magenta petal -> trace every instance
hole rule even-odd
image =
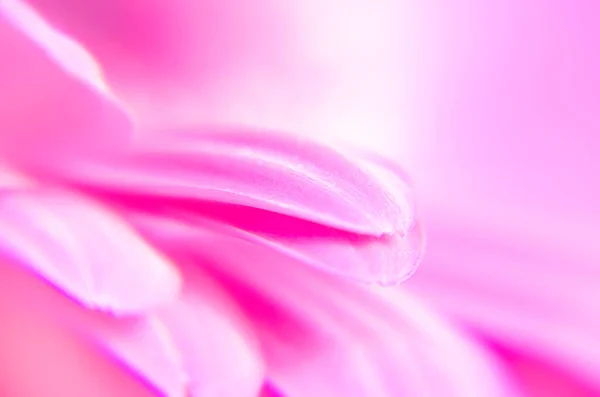
[[[518,395],[495,361],[473,342],[456,332],[409,297],[402,294],[391,295],[365,289],[356,284],[318,272],[268,248],[233,237],[213,229],[168,227],[146,223],[144,229],[157,244],[188,257],[195,257],[223,283],[244,309],[251,320],[265,352],[269,382],[286,396],[341,396],[370,397],[447,395],[448,390],[455,391],[454,396],[469,397]]]
[[[421,257],[423,239],[421,229],[417,225],[409,231],[407,236],[395,235],[378,238],[365,238],[340,234],[336,237],[330,238],[312,238],[308,236],[289,237],[249,233],[233,227],[228,228],[228,233],[278,251],[311,266],[352,278],[359,281],[384,285],[393,285],[408,279],[417,268]]]
[[[104,155],[118,149],[128,142],[130,130],[129,119],[117,105],[103,85],[98,67],[90,56],[70,39],[53,29],[27,6],[17,0],[3,0],[0,4],[0,45],[3,55],[0,70],[0,157],[26,165],[43,166],[44,170],[62,165],[76,158]]]
[[[0,255],[31,269],[65,292],[89,307],[95,307],[120,313],[141,311],[172,299],[178,290],[180,281],[178,274],[171,264],[148,246],[144,241],[121,220],[112,213],[88,200],[71,194],[38,190],[5,192],[0,195]]]
[[[268,133],[244,129],[183,131],[160,134],[132,155],[125,163],[113,168],[103,164],[93,164],[72,171],[71,177],[76,177],[81,184],[123,193],[142,194],[151,197],[207,200],[253,207],[288,215],[361,234],[379,236],[405,232],[406,220],[411,218],[414,210],[408,201],[396,201],[385,184],[365,170],[352,158],[325,146],[289,135]]]
[[[522,385],[528,397],[597,397],[598,393],[585,385],[577,379],[565,373],[554,366],[543,360],[534,359],[524,351],[508,351],[503,349],[498,351]]]
[[[196,233],[210,235],[220,235],[237,243],[243,241],[258,245],[267,252],[272,251],[309,266],[364,282],[387,285],[401,282],[410,276],[416,269],[420,259],[422,246],[422,235],[418,223],[404,236],[398,234],[382,237],[360,236],[276,214],[246,208],[224,207],[211,207],[212,215],[226,213],[226,219],[211,219],[207,217],[183,211],[167,211],[159,215],[167,218],[176,219],[182,222],[162,220],[153,215],[137,213],[130,213],[128,219],[144,231],[167,241],[180,238],[191,238],[186,230],[191,229]],[[196,240],[185,240],[195,246]]]
[[[255,338],[249,331],[249,327],[241,321],[239,309],[235,308],[215,285],[204,277],[198,277],[198,272],[188,271],[186,275],[186,287],[181,298],[159,311],[159,318],[168,328],[181,354],[185,369],[189,378],[188,391],[190,397],[216,396],[221,397],[256,397],[263,383],[264,366]]]

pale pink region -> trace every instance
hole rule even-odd
[[[10,190],[22,188],[33,185],[34,181],[32,180],[26,175],[18,171],[11,167],[7,166],[0,161],[0,191],[5,190]]]
[[[155,338],[139,339],[140,332],[129,333],[134,319],[117,320],[82,308],[32,274],[0,261],[0,314],[3,320],[0,330],[0,390],[5,397],[31,397],[54,396],[77,397],[85,396],[96,397],[112,396],[117,397],[147,397],[156,396],[156,390],[161,390],[170,397],[183,397],[183,385],[177,371],[177,366],[165,359],[165,347]],[[75,323],[79,330],[111,332],[111,343],[120,340],[129,344],[126,350],[130,352],[144,344],[145,352],[140,350],[138,359],[151,352],[155,361],[160,359],[160,371],[145,372],[149,365],[136,366],[135,356],[122,354],[116,350],[108,354],[95,346],[107,341],[90,340],[89,333],[83,335],[72,327]],[[127,370],[129,364],[134,371]]]
[[[438,217],[438,222],[428,226],[428,249],[419,272],[405,285],[448,316],[504,346],[519,350],[562,370],[579,380],[600,388],[597,375],[600,371],[600,349],[596,341],[600,330],[600,305],[597,299],[600,273],[596,262],[588,258],[567,253],[546,244],[537,244],[528,238],[498,233],[491,228],[479,228]]]
[[[155,244],[193,260],[211,272],[227,289],[245,311],[259,337],[267,362],[267,375],[274,388],[289,396],[324,395],[378,396],[402,395],[419,396],[436,395],[436,391],[457,390],[455,396],[481,396],[484,390],[489,396],[505,396],[513,387],[493,359],[462,336],[449,331],[447,326],[411,300],[401,307],[390,298],[378,296],[358,286],[316,271],[277,251],[224,232],[213,226],[202,228],[198,223],[186,224],[133,217],[134,221]],[[461,357],[460,365],[456,365],[456,357]],[[474,376],[479,382],[468,382]]]
[[[77,158],[105,155],[126,145],[129,139],[130,129],[128,118],[104,90],[97,67],[88,55],[72,41],[54,30],[36,14],[18,1],[8,0],[0,3],[0,40],[2,44],[4,59],[0,66],[0,138],[1,142],[0,155],[6,161],[13,161],[29,167],[40,166],[45,171],[71,163]]]
[[[36,189],[0,191],[0,214],[3,221],[0,225],[0,256],[30,269],[56,286],[85,306],[120,313],[139,313],[174,299],[178,291],[180,280],[177,271],[169,261],[149,246],[119,218],[109,210],[88,199],[66,192]]]
[[[600,3],[592,0],[573,1],[513,0],[498,2],[460,0],[449,3],[439,2],[440,10],[431,16],[429,25],[437,38],[429,50],[438,54],[431,64],[430,89],[422,93],[426,102],[421,111],[424,120],[416,141],[422,146],[421,156],[407,168],[419,184],[422,202],[432,202],[450,212],[479,221],[485,220],[512,230],[545,238],[552,245],[563,245],[572,249],[594,253],[596,260],[600,260],[596,239],[600,209],[599,159],[600,145],[600,102],[598,98],[600,87],[600,27],[596,17],[600,12]]]

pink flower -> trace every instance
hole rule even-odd
[[[0,391],[7,396],[147,396],[249,396],[282,394],[288,396],[427,396],[431,395],[488,396],[517,395],[517,391],[498,363],[477,342],[437,317],[407,292],[362,284],[355,280],[385,284],[401,281],[413,272],[421,254],[421,235],[406,182],[393,166],[289,135],[262,133],[243,127],[199,127],[133,135],[128,119],[104,85],[95,63],[73,42],[55,31],[19,1],[4,0],[0,5],[0,44],[7,59],[1,64],[0,120],[1,124],[0,233],[0,316]]]
[[[88,6],[64,9],[51,0],[31,0],[97,54],[111,81],[147,124],[185,124],[193,120],[232,120],[310,132],[342,134],[393,154],[401,154],[419,187],[421,206],[430,233],[425,265],[406,286],[421,298],[492,343],[495,351],[530,385],[532,395],[591,395],[584,383],[599,389],[600,353],[595,347],[600,325],[600,309],[596,303],[600,256],[595,239],[600,218],[597,151],[599,64],[595,16],[599,12],[594,2],[509,1],[493,4],[464,0],[435,6],[383,1],[342,3],[331,0],[318,2],[291,2],[293,6],[277,6],[265,1],[252,4],[259,12],[251,14],[220,3],[197,13],[198,3],[181,1],[160,6],[153,4],[132,8],[122,1],[101,2],[133,29],[119,30],[101,22],[89,29]],[[147,93],[169,93],[162,102]],[[332,12],[329,7],[344,8],[350,12]],[[208,110],[199,113],[188,102]],[[198,19],[216,23],[195,23]]]

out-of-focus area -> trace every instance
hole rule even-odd
[[[118,101],[132,114],[136,141],[158,130],[203,124],[247,126],[310,137],[338,146],[353,145],[396,161],[410,177],[427,242],[422,262],[413,277],[397,287],[479,345],[517,386],[506,397],[592,397],[600,394],[600,201],[600,3],[592,0],[421,1],[387,0],[267,0],[237,1],[209,0],[134,1],[128,0],[29,0],[30,4],[55,26],[81,43],[97,60]],[[0,332],[7,340],[16,341],[18,324],[10,324]],[[272,381],[283,394],[292,381],[278,382],[279,371]],[[16,310],[6,302],[0,292],[1,312]],[[34,333],[37,324],[25,323],[22,332]],[[50,328],[49,337],[62,341],[63,334]],[[372,395],[399,397],[382,388]],[[464,392],[450,397],[481,397]]]

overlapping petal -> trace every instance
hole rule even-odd
[[[131,375],[141,379],[150,387],[170,397],[182,397],[187,396],[188,378],[181,353],[169,329],[151,312],[140,316],[129,318],[100,318],[92,322],[80,316],[68,319],[70,327],[80,334],[76,335],[96,348],[97,353],[119,363],[123,370]]]
[[[161,309],[158,314],[158,318],[168,329],[180,354],[187,377],[187,390],[190,397],[214,396],[219,397],[256,397],[263,383],[265,368],[256,339],[249,325],[236,306],[216,284],[203,274],[197,263],[189,264],[189,257],[180,261],[180,265],[184,268],[186,283],[183,293],[178,300]]]
[[[138,147],[132,155],[119,164],[92,164],[71,171],[84,185],[101,186],[125,193],[162,197],[210,201],[260,208],[300,218],[356,233],[378,237],[394,233],[404,234],[409,226],[404,218],[412,219],[414,210],[410,205],[401,206],[386,190],[386,186],[380,183],[357,165],[355,160],[327,147],[302,138],[241,128],[235,129],[214,128],[177,132],[145,140],[143,147]]]
[[[198,265],[209,269],[246,311],[258,335],[267,361],[268,381],[272,389],[289,396],[321,395],[376,396],[404,395],[421,396],[442,394],[456,396],[502,396],[519,394],[497,364],[481,348],[461,335],[450,331],[447,326],[406,294],[390,295],[364,289],[360,286],[328,275],[306,266],[270,248],[222,232],[217,228],[191,223],[141,221],[138,217],[137,224],[146,236],[158,246],[165,246],[195,258]]]
[[[15,302],[23,301],[31,315],[54,329],[53,333],[58,339],[73,338],[73,344],[62,348],[79,352],[93,362],[114,361],[125,375],[141,379],[147,386],[170,397],[195,396],[255,396],[262,385],[264,366],[248,326],[244,326],[232,303],[205,277],[200,277],[198,269],[185,270],[186,289],[178,296],[179,278],[172,266],[111,213],[85,199],[62,192],[31,190],[4,192],[0,205],[3,222],[0,235],[2,258],[11,262],[11,267],[2,266],[3,288]],[[77,387],[65,388],[65,393],[75,393],[86,385],[92,387],[88,378],[73,369]],[[53,289],[40,282],[42,278],[59,288]],[[22,345],[12,350],[18,355],[26,347]],[[9,358],[0,356],[0,367],[5,366],[4,360]],[[8,322],[16,321],[12,310]],[[35,360],[36,354],[23,359]],[[14,309],[25,310],[18,303]],[[126,389],[126,381],[119,393]],[[66,298],[75,298],[77,304]]]
[[[154,139],[116,165],[91,163],[69,172],[64,178],[79,187],[99,193],[128,208],[157,213],[170,217],[201,215],[199,222],[210,222],[223,231],[285,253],[311,265],[368,282],[393,283],[402,280],[413,272],[420,258],[422,247],[421,233],[408,190],[392,189],[370,170],[359,165],[356,158],[315,143],[285,135],[264,134],[244,129],[227,131],[211,130],[173,133]],[[396,175],[396,183],[407,188],[400,175]]]
[[[32,396],[59,395],[69,397],[89,396],[98,397],[109,395],[119,396],[144,397],[154,396],[158,391],[169,397],[183,397],[186,385],[181,363],[173,352],[173,344],[150,317],[124,317],[118,318],[86,308],[75,302],[28,270],[2,260],[0,264],[0,313],[3,319],[0,331],[0,389],[3,395],[16,396]]]
[[[171,263],[149,246],[129,227],[113,213],[90,200],[67,192],[52,191],[41,188],[31,188],[0,192],[0,256],[28,268],[89,308],[99,308],[117,313],[133,313],[146,310],[173,299],[177,294],[180,283],[179,275]]]

